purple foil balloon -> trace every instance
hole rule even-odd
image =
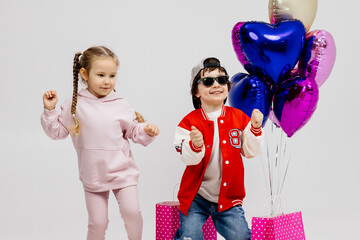
[[[232,34],[232,41],[233,47],[238,59],[245,69],[249,66],[249,62],[246,57],[242,50],[240,41],[239,36],[240,38],[239,31],[240,29],[243,24],[245,24],[245,22],[239,22],[233,27]]]
[[[269,113],[269,118],[276,126],[276,127],[280,128],[280,123],[276,117],[272,108]]]
[[[314,79],[319,88],[326,81],[330,74],[335,62],[336,54],[336,49],[334,40],[331,34],[326,31],[322,30],[316,30],[309,32],[306,36],[306,43],[305,52],[303,56],[299,61],[298,69],[295,70],[295,74],[298,75],[305,76],[309,78]]]
[[[275,92],[273,103],[273,109],[275,116],[284,132],[290,137],[297,131],[303,127],[310,119],[316,109],[317,104],[319,97],[319,92],[318,87],[314,80],[309,78],[303,77],[298,77],[293,78],[287,80],[279,85],[275,88]]]

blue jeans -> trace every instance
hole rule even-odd
[[[251,236],[251,232],[246,221],[243,209],[240,204],[222,212],[218,212],[218,204],[209,201],[197,194],[194,199],[190,207],[186,216],[180,212],[180,227],[176,233],[174,239],[177,240],[204,240],[202,229],[203,224],[207,221],[208,217],[211,216],[213,220],[217,232],[227,240],[250,240]]]

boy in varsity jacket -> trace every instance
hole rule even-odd
[[[260,149],[260,143],[262,132],[261,127],[263,116],[259,110],[254,109],[250,118],[240,110],[230,107],[224,106],[231,86],[229,81],[229,77],[217,58],[212,57],[203,60],[192,69],[191,80],[191,92],[195,109],[182,119],[176,130],[174,143],[182,161],[187,165],[182,177],[178,197],[180,204],[180,227],[175,235],[175,240],[186,239],[199,240],[203,239],[202,227],[210,215],[213,219],[216,230],[227,240],[249,240],[252,235],[246,221],[242,207],[243,200],[245,196],[244,179],[244,168],[241,155],[250,158],[254,157]]]

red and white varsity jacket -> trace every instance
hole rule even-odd
[[[242,205],[243,198],[245,197],[244,176],[244,169],[241,154],[247,158],[251,158],[255,156],[260,149],[261,129],[254,129],[251,125],[250,118],[239,109],[224,106],[218,119],[219,139],[222,157],[222,176],[218,202],[218,212],[224,211],[236,205]],[[191,204],[199,189],[203,179],[205,171],[211,155],[213,145],[214,133],[214,122],[209,119],[205,111],[201,108],[193,111],[183,118],[177,127],[174,142],[176,150],[180,153],[180,158],[187,166],[183,174],[178,195],[181,212],[186,215]],[[191,130],[191,126],[195,126],[203,135],[204,141],[202,148],[197,148],[193,145],[189,135]]]

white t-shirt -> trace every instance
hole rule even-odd
[[[221,114],[222,109],[214,112],[208,113],[207,114],[210,120],[214,122],[214,133],[213,146],[211,156],[209,162],[205,171],[204,177],[199,190],[198,193],[208,201],[218,203],[218,200],[221,182],[222,176],[222,156],[219,141],[218,118]]]

